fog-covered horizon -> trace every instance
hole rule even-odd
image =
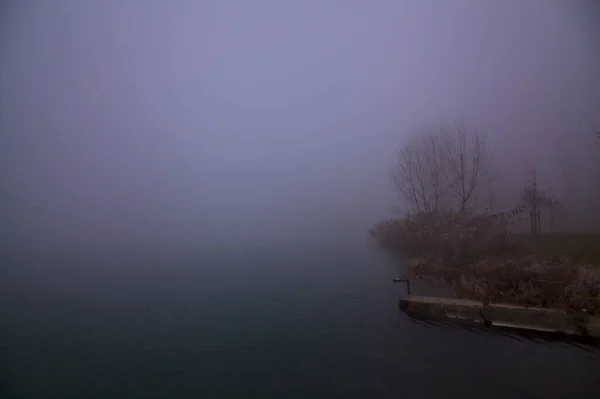
[[[390,215],[399,201],[386,175],[403,140],[423,125],[461,119],[488,132],[506,188],[522,184],[530,170],[536,167],[546,184],[563,196],[578,190],[591,197],[591,175],[571,172],[598,167],[590,135],[600,129],[600,7],[593,1],[336,1],[125,1],[91,1],[5,1],[0,9],[0,121],[5,236],[10,239],[67,242],[74,240],[227,239],[323,238],[361,232],[378,219]]]

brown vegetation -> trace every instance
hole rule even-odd
[[[390,252],[414,258],[408,265],[412,272],[418,277],[450,286],[457,297],[494,302],[510,303],[529,306],[560,307],[600,313],[600,235],[590,234],[547,234],[536,237],[511,233],[508,228],[512,220],[519,218],[525,208],[520,208],[510,213],[469,215],[465,213],[443,212],[423,212],[401,219],[392,219],[378,223],[370,232],[383,248]]]
[[[498,178],[493,166],[493,155],[489,148],[485,133],[460,122],[424,129],[405,141],[390,175],[409,213],[406,217],[378,222],[371,231],[372,236],[386,251],[413,259],[408,266],[417,276],[450,286],[457,297],[488,301],[534,306],[564,307],[600,313],[600,234],[549,234],[542,231],[540,219],[541,209],[549,216],[549,230],[554,232],[554,213],[564,209],[564,204],[549,190],[540,188],[535,170],[530,181],[514,197],[515,208],[511,212],[500,213],[494,212],[497,206],[495,185]],[[514,234],[515,227],[529,220],[531,234]],[[480,211],[487,197],[486,212]]]

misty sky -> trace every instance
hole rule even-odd
[[[362,228],[390,212],[396,198],[385,175],[402,140],[421,125],[461,118],[490,132],[500,167],[520,174],[568,149],[579,154],[571,160],[581,163],[587,135],[600,128],[600,7],[595,1],[521,0],[484,1],[316,0],[272,0],[152,1],[12,0],[0,5],[0,124],[5,230],[14,237],[51,239],[91,238],[228,235],[233,230],[241,237],[273,237],[278,234],[316,234]]]

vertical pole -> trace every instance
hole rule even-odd
[[[534,234],[535,236],[535,232],[534,223],[535,223],[533,215],[533,210],[531,210],[529,211],[530,219],[530,229],[532,237]]]

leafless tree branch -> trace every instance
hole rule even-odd
[[[489,185],[493,179],[492,163],[493,159],[492,154],[487,144],[487,138],[484,133],[476,129],[469,130],[461,120],[455,123],[449,128],[444,128],[444,133],[447,163],[444,172],[444,176],[450,190],[457,198],[460,211],[465,211],[472,206],[479,191],[485,186]]]
[[[492,157],[487,145],[486,136],[476,129],[469,131],[461,121],[450,128],[443,125],[436,129],[429,128],[421,130],[417,135],[407,141],[398,153],[396,165],[390,174],[402,197],[414,211],[435,211],[447,206],[453,201],[464,211],[473,204],[478,191],[486,184],[491,184],[493,176],[491,169]]]

